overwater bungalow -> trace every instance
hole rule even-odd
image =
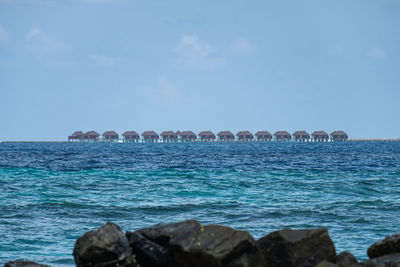
[[[89,131],[84,134],[84,140],[86,141],[95,142],[93,141],[98,141],[100,134],[95,131]]]
[[[221,141],[234,141],[235,139],[235,138],[232,132],[228,131],[221,131],[216,135],[218,135],[218,139]]]
[[[177,133],[176,133],[172,131],[165,131],[160,134],[162,138],[163,142],[176,142],[178,140],[178,136]]]
[[[325,131],[319,130],[321,131],[314,131],[312,134],[312,138],[314,141],[321,142],[325,142],[329,140],[329,136]]]
[[[119,139],[119,134],[114,131],[107,131],[103,133],[103,139],[106,141],[111,141],[109,142],[116,141]]]
[[[297,132],[293,133],[293,137],[295,141],[299,141],[303,142],[311,140],[310,139],[310,134],[305,131],[295,131]]]
[[[143,140],[146,142],[157,142],[158,138],[159,140],[159,135],[154,131],[146,131],[142,133]]]
[[[268,131],[259,131],[255,134],[257,141],[271,141],[273,137],[272,136]]]
[[[140,139],[140,135],[137,132],[133,131],[127,131],[122,134],[123,138],[124,136],[124,141],[127,142],[136,142]]]
[[[82,141],[84,138],[84,133],[81,131],[75,131],[72,135],[68,137],[68,141]]]
[[[252,141],[254,138],[253,134],[251,132],[247,131],[239,131],[236,135],[238,140],[241,141]]]
[[[214,141],[216,138],[215,134],[213,132],[209,131],[203,131],[198,134],[198,135],[201,141]]]
[[[195,133],[191,131],[184,131],[182,132],[178,132],[178,134],[180,138],[183,142],[187,142],[194,141],[198,138],[197,137]]]
[[[280,141],[289,141],[291,140],[291,136],[289,132],[285,131],[278,131],[274,133],[275,140]]]
[[[331,140],[336,141],[347,141],[348,139],[348,135],[343,131],[333,131],[331,134]]]

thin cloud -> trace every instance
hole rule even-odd
[[[255,53],[254,45],[248,40],[244,38],[238,38],[229,44],[219,47],[219,49],[207,42],[199,38],[198,34],[192,34],[190,35],[183,35],[177,45],[175,50],[177,57],[171,61],[173,66],[178,68],[193,69],[214,69],[225,65],[230,57],[239,56],[249,56]]]
[[[175,67],[182,68],[193,68],[208,69],[217,67],[222,65],[225,63],[225,59],[221,57],[217,56],[215,49],[212,45],[207,42],[202,40],[195,34],[189,35],[183,35],[179,41],[175,49],[177,56],[172,62]]]
[[[101,55],[90,55],[89,57],[92,62],[96,64],[95,65],[102,67],[113,67],[117,65],[121,60],[121,58],[117,57],[113,57]]]
[[[338,56],[343,54],[344,50],[343,46],[339,44],[334,44],[336,45],[332,45],[329,49],[329,54]]]
[[[59,3],[60,1],[57,2],[57,0],[0,0],[0,4],[34,4],[47,5],[51,5]]]
[[[182,100],[183,96],[183,94],[180,89],[173,84],[170,80],[165,77],[161,77],[159,78],[158,87],[158,92],[161,99],[164,104],[173,104],[178,103]]]
[[[229,51],[234,55],[243,55],[245,56],[250,55],[254,53],[254,47],[249,40],[242,38],[237,38],[230,46]]]
[[[201,101],[198,96],[193,96],[190,91],[175,84],[169,77],[162,75],[157,78],[155,83],[148,87],[144,87],[139,90],[141,95],[140,100],[141,98],[142,103],[148,103],[152,106],[155,105],[159,107],[171,109],[182,108],[188,108],[196,106]],[[136,93],[133,97],[137,98]]]
[[[30,30],[27,35],[26,38],[30,39],[41,34],[41,29],[38,28],[34,28]]]
[[[213,69],[220,66],[224,65],[226,61],[223,57],[217,55],[216,50],[212,45],[207,42],[202,40],[195,33],[190,35],[183,35],[176,46],[175,50],[177,57],[171,61],[173,66],[177,68],[190,69]]]
[[[57,40],[39,28],[32,28],[26,35],[26,42],[28,46],[33,52],[43,54],[49,55],[53,55],[61,53],[67,51],[71,47],[65,43],[59,40]]]
[[[208,43],[200,40],[198,36],[195,34],[191,35],[186,35],[182,36],[177,48],[178,53],[185,55],[189,57],[206,57],[210,55],[213,51],[214,50],[212,46]]]
[[[83,2],[95,4],[113,3],[117,3],[126,2],[126,0],[74,0],[78,2]]]
[[[0,25],[0,44],[5,45],[8,43],[9,38],[8,33],[2,25]]]
[[[368,53],[368,56],[373,59],[378,60],[380,60],[386,58],[386,52],[381,48],[375,48],[371,49]]]
[[[66,2],[68,1],[52,0],[0,0],[0,4],[25,4],[23,3],[29,4],[52,5],[57,4],[61,4]],[[75,2],[80,3],[78,2],[85,3],[94,4],[113,3],[118,3],[129,2],[126,0],[69,0],[69,2]]]

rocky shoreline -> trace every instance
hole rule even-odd
[[[400,234],[395,234],[373,244],[367,251],[370,260],[358,263],[356,259],[350,252],[342,252],[338,255],[326,228],[320,228],[299,230],[285,229],[273,232],[256,241],[248,232],[219,225],[203,225],[194,219],[182,222],[166,224],[160,224],[132,232],[128,231],[124,233],[118,225],[108,222],[98,229],[86,233],[76,240],[73,252],[75,262],[78,267],[94,266],[103,267],[115,267],[119,266],[136,267],[256,267],[294,266],[305,267],[311,266],[328,267],[400,267]],[[48,267],[48,266],[29,261],[18,260],[5,263],[4,267]]]

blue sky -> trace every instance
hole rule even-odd
[[[107,130],[125,131],[166,130],[213,130],[287,131],[344,130],[353,138],[400,137],[400,0],[276,1],[195,1],[145,0],[0,0],[0,140],[63,140],[75,130],[95,130],[101,133]]]

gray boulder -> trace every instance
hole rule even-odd
[[[137,232],[127,232],[126,235],[127,237],[135,258],[140,264],[142,266],[162,267],[167,265],[168,255],[166,249],[162,246],[152,241],[141,234]]]
[[[389,236],[388,236],[382,240],[375,243],[368,248],[367,253],[368,255],[371,259],[377,257],[395,253],[400,253],[400,233],[396,233],[396,234]]]
[[[126,237],[119,226],[113,223],[108,222],[98,229],[86,233],[77,240],[74,247],[73,255],[75,260],[76,266],[80,267],[87,266],[129,266],[134,264],[130,262],[130,254],[128,242]]]
[[[273,232],[258,240],[257,242],[263,253],[268,266],[285,266],[289,267],[294,266],[300,266],[304,267],[309,266],[314,266],[323,261],[334,263],[336,262],[336,253],[334,245],[328,233],[327,229],[323,228],[315,228],[317,229],[303,230],[299,230],[285,229]]]
[[[188,220],[183,222],[164,224],[158,224],[154,226],[136,231],[138,233],[158,244],[162,246],[170,244],[170,245],[179,244],[177,243],[187,242],[193,238],[195,238],[201,230],[202,226],[198,221],[194,220]]]
[[[354,267],[400,267],[400,253],[394,253],[396,254],[391,254],[379,257],[374,258],[370,260],[356,264],[355,263]]]
[[[323,261],[319,263],[314,267],[338,267],[338,266],[337,264],[326,261]]]
[[[4,267],[48,267],[50,266],[41,264],[31,261],[20,260],[16,260],[14,261],[10,261],[4,264]]]
[[[337,255],[336,260],[337,266],[340,267],[351,267],[357,263],[357,260],[354,255],[349,252],[345,251]]]
[[[191,242],[186,244],[182,243],[181,247],[184,252],[181,257],[182,266],[210,266],[208,267],[227,266],[245,267],[252,266],[264,266],[264,259],[253,237],[246,231],[241,231],[233,229],[229,227],[217,225],[211,225],[202,227],[196,239]],[[200,263],[197,259],[201,258]],[[179,249],[176,254],[179,255]]]
[[[132,249],[140,266],[147,267],[147,266],[194,267],[260,267],[265,266],[264,260],[254,239],[248,232],[236,230],[225,226],[215,225],[203,226],[199,222],[192,220],[183,222],[163,225],[158,225],[127,234]],[[153,248],[149,254],[149,247]]]

